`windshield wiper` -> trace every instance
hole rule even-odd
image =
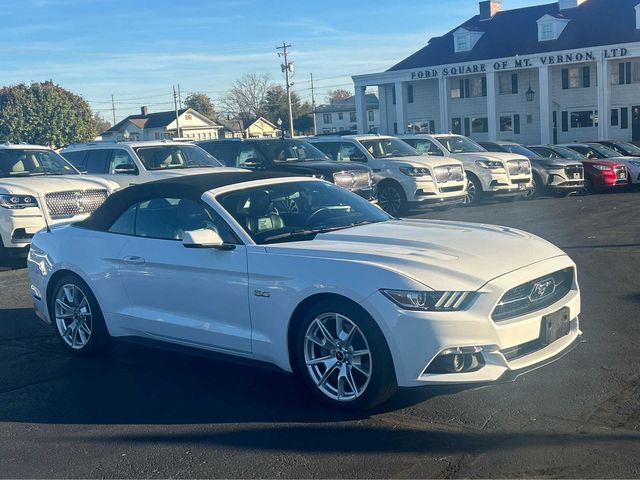
[[[363,220],[362,221],[354,222],[350,224],[346,225],[332,227],[328,227],[316,229],[308,229],[285,233],[266,238],[263,243],[268,243],[279,240],[291,238],[315,236],[319,234],[332,232],[342,230],[373,223],[380,223],[375,221]]]

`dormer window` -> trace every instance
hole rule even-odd
[[[469,30],[461,26],[454,34],[454,45],[456,53],[465,52],[471,51],[474,47],[483,34],[485,32],[480,32]]]
[[[545,15],[537,21],[538,27],[538,36],[539,42],[556,40],[559,38],[566,26],[571,21],[568,19],[560,18],[549,15]]]

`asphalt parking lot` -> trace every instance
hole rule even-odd
[[[59,345],[51,330],[35,317],[28,297],[28,278],[24,268],[0,272],[0,477],[274,477],[579,477],[640,477],[640,375],[638,364],[640,337],[640,192],[507,203],[502,202],[442,212],[414,212],[420,216],[501,224],[528,230],[563,247],[576,262],[583,295],[582,326],[587,342],[555,363],[509,383],[462,391],[436,389],[401,392],[380,410],[356,416],[319,408],[284,374],[118,343],[106,358],[72,359]]]

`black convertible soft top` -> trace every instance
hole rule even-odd
[[[107,231],[111,226],[131,205],[155,198],[186,198],[198,201],[206,191],[230,185],[260,180],[295,176],[284,173],[270,173],[246,171],[227,172],[187,175],[130,186],[115,192],[107,198],[103,204],[86,219],[74,225],[92,230]]]

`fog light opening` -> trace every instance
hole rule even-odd
[[[444,350],[432,361],[425,371],[425,373],[432,374],[465,373],[476,371],[483,367],[485,364],[482,354],[482,347],[459,347],[457,348]]]

